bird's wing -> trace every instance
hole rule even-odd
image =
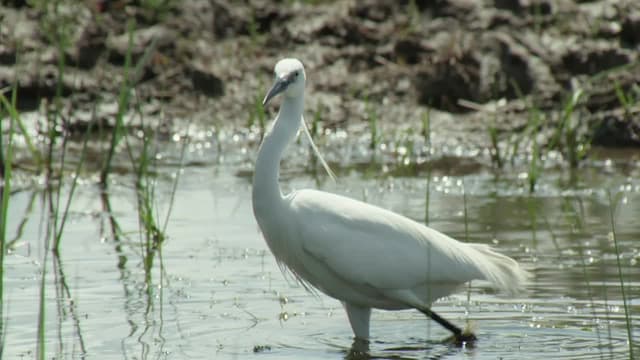
[[[355,200],[337,195],[313,190],[302,190],[292,195],[290,202],[298,233],[302,241],[303,251],[346,280],[358,284],[365,284],[381,289],[405,289],[428,283],[458,284],[474,279],[484,277],[475,265],[471,256],[474,252],[473,248],[452,239],[443,234],[393,212]]]

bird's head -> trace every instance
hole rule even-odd
[[[298,59],[292,58],[281,59],[274,67],[275,78],[275,82],[263,100],[263,105],[266,105],[272,98],[281,93],[283,93],[285,97],[296,97],[303,96],[306,77],[303,65]]]

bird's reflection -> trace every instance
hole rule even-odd
[[[423,359],[425,354],[430,359],[441,359],[459,352],[463,349],[469,349],[466,347],[462,347],[458,346],[449,338],[439,341],[418,341],[421,343],[412,344],[408,344],[404,346],[397,346],[371,351],[370,341],[354,338],[351,348],[346,351],[344,360],[360,360],[383,359],[395,359],[400,360],[407,359]],[[414,356],[420,354],[419,358]]]

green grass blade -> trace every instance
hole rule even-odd
[[[61,220],[55,234],[54,253],[59,254],[59,250],[61,239],[67,219],[70,206],[72,200],[77,186],[77,180],[85,160],[86,156],[88,140],[92,130],[93,125],[93,121],[90,121],[89,125],[87,128],[84,139],[79,161],[78,162],[75,169],[75,176],[73,177],[71,186],[67,200],[63,211]],[[94,119],[95,117],[95,107],[94,109]],[[58,192],[60,194],[60,188]]]
[[[186,153],[187,146],[189,142],[188,141],[184,141],[180,154],[180,164],[176,173],[175,181],[173,183],[170,195],[169,206],[165,218],[163,226],[162,233],[166,234],[166,230],[168,225],[171,212],[172,212],[178,185],[180,179],[184,164],[184,160]],[[189,139],[187,132],[186,139]]]
[[[6,328],[4,322],[3,309],[4,311],[4,261],[5,247],[7,236],[7,217],[9,210],[9,201],[11,190],[12,162],[13,160],[13,148],[14,120],[10,115],[9,119],[10,123],[9,128],[9,132],[6,150],[6,155],[2,155],[2,169],[3,175],[0,181],[2,181],[1,189],[0,228],[0,333],[2,333],[4,338]],[[2,342],[1,348],[4,349],[4,342]],[[0,153],[2,152],[2,148],[0,148]],[[1,355],[2,350],[0,350]]]
[[[8,113],[9,113],[9,117],[13,120],[20,130],[24,137],[25,143],[31,155],[36,163],[38,170],[42,164],[42,159],[40,153],[35,146],[25,126],[20,117],[20,115],[15,106],[17,97],[16,93],[18,93],[15,86],[12,91],[12,99],[10,102],[0,91],[0,101],[5,108]]]
[[[430,154],[431,152],[431,121],[430,114],[431,108],[429,107],[428,106],[425,112],[423,112],[422,119],[422,134],[425,140],[425,144],[427,147]]]
[[[634,359],[634,352],[632,326],[630,315],[630,311],[627,300],[624,281],[623,277],[619,246],[618,245],[615,227],[615,218],[614,214],[617,201],[613,201],[611,195],[610,191],[607,192],[609,203],[609,209],[611,232],[615,250],[618,273],[623,304],[625,312],[626,329],[628,338],[630,359]]]
[[[135,22],[131,20],[128,24],[129,40],[127,50],[125,57],[123,82],[121,85],[118,100],[118,110],[115,121],[115,125],[111,135],[111,139],[105,163],[100,175],[100,184],[106,188],[109,174],[111,170],[111,164],[115,153],[115,149],[119,143],[121,136],[122,129],[124,128],[124,116],[128,109],[131,95],[131,87],[129,75],[131,69],[133,42],[133,35],[135,27]]]

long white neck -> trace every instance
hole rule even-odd
[[[297,133],[300,127],[304,103],[304,95],[296,97],[285,97],[271,131],[265,136],[259,150],[255,166],[252,195],[254,213],[259,223],[266,217],[277,214],[276,208],[282,205],[284,198],[278,183],[280,161],[284,151]]]

